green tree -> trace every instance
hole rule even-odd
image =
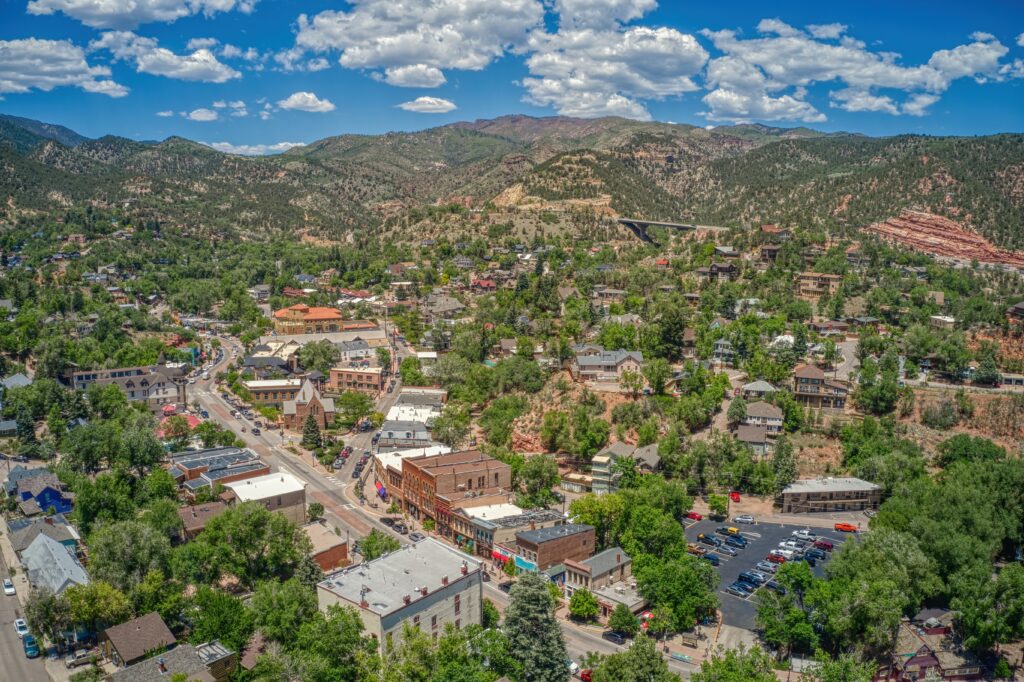
[[[536,573],[525,573],[510,591],[510,602],[505,615],[504,631],[508,641],[510,654],[521,670],[521,679],[537,682],[564,682],[567,674],[565,662],[568,658],[561,630],[554,616],[554,606],[546,585],[546,580]]]
[[[877,666],[873,661],[862,661],[849,654],[842,654],[837,658],[832,658],[820,651],[816,654],[814,664],[804,672],[804,677],[817,682],[872,682]]]
[[[385,554],[399,549],[401,545],[395,538],[375,529],[359,541],[358,548],[359,553],[362,555],[364,562],[368,562]]]
[[[620,375],[618,383],[621,390],[635,399],[639,396],[644,386],[644,375],[639,372],[631,370],[624,370]]]
[[[161,570],[166,564],[170,550],[170,542],[165,534],[140,521],[128,520],[100,526],[89,538],[90,556],[89,572],[94,579],[104,581],[125,592],[129,592],[144,579],[147,573],[154,570]]]
[[[344,391],[335,401],[336,408],[340,416],[339,422],[342,426],[350,428],[354,426],[362,419],[367,416],[373,411],[374,405],[372,398],[367,394],[356,391]]]
[[[798,468],[795,460],[793,447],[788,437],[782,435],[777,439],[774,451],[772,455],[772,470],[774,474],[775,492],[780,492],[796,480],[798,473]]]
[[[708,496],[708,505],[711,515],[716,518],[723,518],[727,515],[729,502],[728,498],[724,495],[713,494]]]
[[[497,628],[500,622],[501,615],[498,609],[490,599],[484,598],[482,605],[482,628],[489,629]]]
[[[292,578],[284,582],[268,581],[261,582],[257,587],[252,597],[250,606],[257,626],[269,640],[288,645],[295,641],[303,623],[309,621],[317,611],[317,600],[315,591],[311,590],[296,579]]]
[[[391,364],[391,353],[389,349],[385,347],[378,347],[375,352],[378,365],[386,370],[390,370]]]
[[[365,659],[375,654],[376,641],[362,634],[363,625],[358,613],[354,608],[331,605],[324,611],[316,610],[300,625],[292,651],[299,655],[307,672],[302,679],[343,680],[357,680]]]
[[[25,606],[25,618],[33,634],[38,638],[47,638],[52,642],[58,642],[62,633],[71,625],[71,608],[67,599],[61,595],[57,595],[47,588],[35,588],[31,592]]]
[[[318,502],[311,502],[307,508],[307,516],[310,521],[314,521],[323,518],[324,514],[324,505]]]
[[[1005,459],[1006,451],[988,439],[981,437],[973,437],[967,434],[958,434],[938,444],[939,457],[937,459],[939,465],[946,468],[959,461],[986,462],[995,462]]]
[[[757,647],[747,649],[741,645],[739,648],[726,650],[721,647],[710,658],[702,662],[700,670],[693,673],[690,682],[778,682],[771,659],[763,650]]]
[[[456,402],[449,402],[444,408],[439,416],[435,419],[431,429],[431,435],[437,441],[454,448],[462,444],[469,435],[471,419],[468,408],[463,404]]]
[[[671,560],[646,562],[636,575],[639,589],[648,602],[665,610],[670,620],[668,624],[673,631],[684,631],[693,628],[701,617],[711,614],[719,606],[715,591],[718,584],[718,575],[709,563],[687,554]],[[653,556],[660,556],[655,550]]]
[[[625,604],[617,604],[613,610],[609,617],[608,626],[611,630],[630,637],[635,636],[639,630],[640,625],[639,620],[633,612]]]
[[[322,443],[322,437],[319,425],[315,416],[311,413],[309,413],[304,423],[303,430],[303,435],[301,443],[303,447],[311,450],[321,447]]]
[[[99,632],[104,628],[124,622],[131,614],[131,606],[127,597],[113,586],[101,580],[96,580],[84,585],[73,585],[66,589],[63,595],[67,600],[70,610],[70,616],[73,623],[83,625],[92,632]]]
[[[605,657],[592,671],[592,682],[679,682],[681,678],[670,671],[664,658],[657,650],[654,640],[649,637],[637,637],[626,651]]]
[[[646,380],[652,392],[656,395],[663,395],[665,391],[665,384],[672,375],[672,370],[667,361],[663,358],[653,358],[645,363],[642,370],[643,375]]]
[[[519,478],[524,490],[526,506],[531,507],[538,507],[543,506],[553,499],[551,489],[559,482],[558,465],[554,458],[547,455],[534,455],[526,457],[519,474]]]
[[[569,613],[575,618],[582,620],[591,620],[597,617],[600,612],[600,607],[596,598],[593,593],[584,588],[578,588],[573,593],[569,601]]]
[[[253,612],[240,599],[206,586],[200,586],[192,600],[193,607],[189,612],[189,619],[191,623],[190,642],[200,643],[218,639],[227,647],[235,651],[242,651],[255,629],[255,620]]]
[[[727,411],[727,418],[730,423],[735,425],[743,421],[747,416],[747,402],[741,397],[737,397],[732,400]]]
[[[340,358],[340,350],[336,345],[327,339],[305,344],[300,349],[298,355],[300,366],[309,372],[315,370],[327,375]]]

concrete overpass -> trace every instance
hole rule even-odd
[[[689,224],[660,221],[633,219],[635,218],[618,218],[617,222],[627,228],[642,241],[656,245],[659,245],[650,236],[647,230],[651,227],[661,227],[682,232],[701,230],[707,230],[722,231],[729,228],[714,226],[708,226],[689,223]]]

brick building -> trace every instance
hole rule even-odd
[[[517,554],[524,559],[533,563],[536,570],[542,571],[568,560],[581,561],[587,559],[593,554],[596,544],[594,527],[584,524],[567,524],[538,529],[522,531],[515,535]]]
[[[449,537],[452,508],[470,500],[475,504],[483,504],[482,498],[507,497],[511,490],[511,467],[474,449],[428,457],[402,459],[402,498],[406,506],[406,511],[418,519],[434,519],[441,534]]]
[[[278,379],[243,381],[242,386],[250,393],[252,405],[264,406],[281,407],[285,401],[292,400],[301,388],[303,380],[298,378]]]
[[[341,312],[335,308],[323,307],[312,307],[305,304],[298,304],[273,312],[275,331],[279,334],[302,334],[336,332],[342,330],[343,317]]]
[[[324,398],[311,380],[307,378],[303,382],[301,388],[293,398],[284,402],[282,408],[284,424],[285,428],[294,431],[301,431],[309,415],[312,415],[321,429],[325,429],[334,421],[335,407],[333,398]]]
[[[339,393],[347,391],[356,391],[376,395],[384,390],[385,381],[383,367],[335,367],[330,369],[329,377],[326,387],[328,391]]]
[[[822,478],[798,480],[783,490],[780,496],[782,513],[828,513],[842,511],[858,511],[877,508],[881,501],[881,490],[878,485],[855,478],[829,478]]]

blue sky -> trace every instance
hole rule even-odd
[[[613,115],[706,126],[748,121],[885,135],[905,132],[967,135],[1024,131],[1024,3],[1005,0],[812,3],[772,2],[689,3],[648,0],[321,0],[6,0],[0,7],[0,111],[63,124],[91,137],[111,133],[137,139],[161,139],[176,134],[238,152],[265,153],[335,134],[415,130],[456,121],[509,114],[594,116]]]

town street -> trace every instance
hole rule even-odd
[[[19,583],[19,595],[15,596],[0,595],[0,659],[3,668],[0,674],[0,679],[22,682],[46,682],[50,679],[45,669],[43,656],[36,659],[28,659],[25,655],[21,641],[16,632],[13,624],[15,619],[24,617],[24,611],[20,599],[26,596],[20,593],[25,587]],[[9,573],[5,557],[0,553],[0,575],[7,577]]]

